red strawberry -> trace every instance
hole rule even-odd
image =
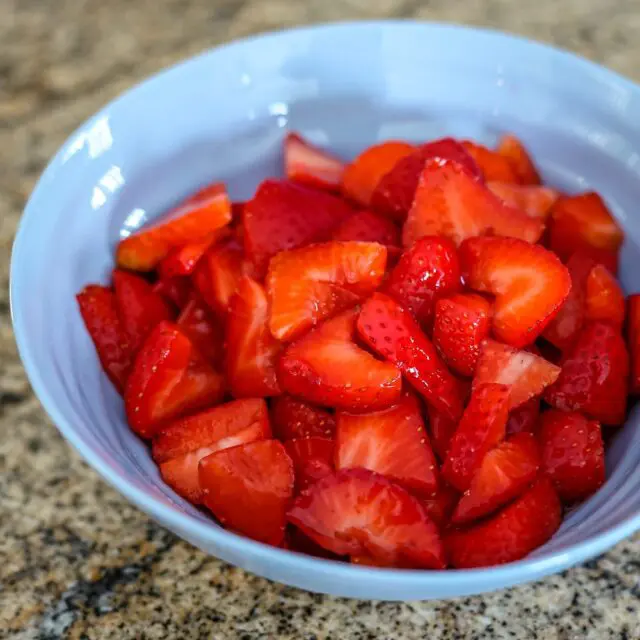
[[[322,547],[303,533],[296,527],[289,525],[286,531],[284,544],[284,548],[294,552],[300,553],[326,559],[337,560],[344,560],[345,558],[333,553]]]
[[[426,327],[430,325],[436,300],[457,292],[461,289],[460,269],[456,247],[448,238],[423,237],[404,252],[384,285],[384,291],[412,312],[420,324]]]
[[[222,398],[224,391],[224,380],[211,367],[196,350],[191,342],[177,326],[168,322],[162,322],[152,332],[145,342],[137,356],[125,389],[125,406],[129,423],[133,431],[143,438],[150,438],[170,421],[183,415],[218,403]]]
[[[162,477],[175,491],[193,503],[200,503],[202,497],[198,476],[198,464],[201,459],[214,452],[271,437],[267,408],[263,399],[247,399],[230,402],[172,423],[153,438],[152,453],[154,460],[158,463]]]
[[[472,376],[476,368],[476,364],[480,355],[480,348],[483,341],[489,334],[491,318],[491,305],[487,300],[476,294],[459,294],[439,300],[436,304],[435,319],[433,333],[434,342],[446,363],[457,373],[464,376]]]
[[[413,203],[403,228],[403,243],[407,248],[423,236],[443,235],[450,238],[458,245],[467,238],[487,234],[520,238],[529,242],[537,242],[543,233],[544,225],[542,220],[531,218],[519,210],[508,206],[504,203],[465,169],[456,162],[428,160],[423,169]]]
[[[322,478],[333,473],[333,464],[335,444],[332,439],[316,437],[310,437],[299,439],[289,440],[284,442],[285,447],[293,463],[296,481],[296,491],[305,490]]]
[[[117,305],[122,324],[128,336],[132,354],[138,351],[151,331],[162,321],[172,319],[172,313],[168,304],[153,288],[148,282],[141,277],[128,272],[117,269],[113,271],[113,281]]]
[[[640,294],[634,294],[629,296],[628,301],[628,316],[627,331],[628,347],[630,355],[631,367],[630,385],[631,393],[636,394],[640,394]]]
[[[518,183],[520,180],[516,170],[509,158],[480,144],[469,141],[463,141],[462,145],[475,161],[480,170],[482,175],[487,182],[495,182]]]
[[[539,185],[541,180],[537,170],[528,152],[520,140],[515,136],[511,134],[507,134],[502,137],[497,148],[498,154],[508,159],[517,176],[519,182],[524,185]]]
[[[387,141],[372,146],[363,151],[356,159],[347,166],[342,178],[342,193],[356,203],[365,207],[369,206],[372,195],[380,181],[401,159],[414,151],[414,147],[406,142],[396,141]]]
[[[559,197],[559,193],[555,190],[548,187],[523,185],[501,182],[490,182],[487,185],[490,190],[508,206],[521,210],[531,217],[546,220],[551,212],[551,208]]]
[[[226,338],[226,372],[231,393],[236,397],[270,396],[279,394],[280,390],[276,375],[276,363],[281,351],[281,344],[274,339],[268,328],[268,304],[266,294],[261,285],[246,276],[240,280],[236,294],[232,297],[230,305],[230,319],[227,323]]]
[[[131,348],[129,342],[129,338],[120,318],[114,293],[109,288],[97,285],[88,285],[76,296],[80,311],[87,330],[95,346],[101,364],[106,374],[119,392],[123,393],[131,367]]]
[[[529,490],[512,503],[490,518],[463,530],[453,531],[446,538],[447,551],[452,565],[460,569],[464,568],[485,567],[513,562],[522,558],[549,540],[558,529],[562,518],[562,508],[552,484],[548,478],[541,476]]]
[[[333,414],[326,410],[308,404],[287,394],[272,399],[271,410],[273,428],[275,436],[282,440],[302,439],[312,437],[332,439],[335,431],[335,418]]]
[[[164,278],[159,278],[153,286],[153,291],[161,296],[165,300],[174,305],[178,310],[182,310],[189,300],[191,296],[192,288],[190,279],[181,275],[180,277]]]
[[[483,237],[469,239],[459,248],[463,275],[468,286],[474,290],[495,294],[493,332],[498,339],[515,347],[521,347],[533,342],[551,320],[568,296],[571,286],[570,274],[554,254],[540,246],[512,238]]]
[[[445,528],[449,525],[452,514],[459,500],[460,495],[457,491],[441,480],[440,481],[437,491],[431,496],[419,498],[420,502],[427,514],[442,531]]]
[[[435,458],[423,422],[418,401],[411,394],[405,394],[398,404],[378,412],[357,415],[344,412],[337,413],[336,454],[336,469],[363,468],[377,472],[406,487],[427,494],[434,492],[437,484]]]
[[[540,414],[540,398],[531,398],[517,408],[510,411],[506,429],[507,435],[512,435],[525,432],[530,433],[536,433]]]
[[[337,226],[332,235],[332,239],[336,241],[348,241],[377,242],[384,245],[391,246],[400,246],[400,230],[390,219],[373,212],[366,210],[362,210],[354,213]]]
[[[591,270],[587,278],[586,285],[585,316],[587,320],[596,321],[600,320],[609,322],[615,326],[621,328],[624,322],[625,310],[625,301],[624,294],[618,282],[604,265],[596,264]]]
[[[325,151],[312,145],[296,133],[288,133],[284,142],[284,160],[286,177],[290,180],[315,187],[331,190],[339,190],[344,170],[344,166],[342,162]]]
[[[604,448],[600,424],[585,417],[579,413],[551,410],[544,413],[541,420],[540,439],[542,450],[542,467],[547,476],[552,480],[561,499],[569,503],[584,500],[600,488],[605,480],[605,465]]]
[[[210,364],[217,366],[222,362],[224,348],[224,330],[217,318],[211,313],[207,305],[194,293],[182,310],[177,320],[177,325]]]
[[[402,383],[400,372],[393,364],[380,361],[355,343],[355,332],[358,309],[353,309],[327,321],[288,347],[279,363],[278,379],[283,389],[310,402],[349,410],[364,411],[384,408],[395,402],[400,396]]]
[[[593,322],[585,325],[572,348],[568,350],[561,362],[562,370],[556,382],[545,391],[544,399],[557,409],[568,411],[579,411],[607,425],[621,425],[625,420],[627,388],[629,371],[629,358],[625,344],[618,330],[609,324],[598,322]]]
[[[383,293],[376,293],[364,304],[358,320],[358,332],[368,346],[400,369],[409,383],[414,386],[430,405],[454,421],[461,415],[463,406],[463,390],[458,380],[453,377],[440,358],[434,346],[422,331],[410,314],[393,299]]]
[[[270,329],[276,339],[289,342],[325,319],[353,306],[378,287],[384,275],[386,260],[386,248],[376,243],[350,242],[330,242],[279,253],[271,262],[266,282],[271,305]]]
[[[119,267],[140,271],[150,271],[175,248],[191,243],[204,241],[231,221],[231,205],[223,185],[218,184],[210,186],[161,218],[121,241],[116,252],[116,260]]]
[[[297,498],[288,513],[288,519],[321,546],[341,555],[368,556],[395,566],[408,564],[414,567],[440,569],[445,567],[444,553],[437,528],[427,515],[417,499],[401,488],[378,474],[362,469],[341,470],[334,475],[326,476]]]
[[[261,276],[265,273],[270,259],[281,251],[288,250],[314,242],[324,241],[329,238],[334,227],[352,214],[352,209],[339,198],[324,192],[286,181],[266,180],[260,186],[252,200],[246,203],[243,214],[244,248],[248,259],[253,263],[257,274]]]
[[[501,507],[525,491],[536,477],[540,464],[540,455],[535,437],[528,433],[520,433],[503,442],[485,455],[478,470],[473,476],[469,489],[463,494],[452,516],[452,522],[459,524],[468,523],[483,517]]]
[[[286,522],[286,513],[293,495],[294,477],[293,465],[283,445],[275,440],[261,440],[214,453],[201,460],[199,466],[199,478],[204,504],[224,526],[253,539],[276,546],[283,542]]]
[[[458,420],[453,420],[449,418],[444,414],[438,412],[431,406],[427,406],[427,410],[429,421],[429,431],[434,450],[441,461],[445,461],[451,439],[455,432],[458,424]]]
[[[173,249],[159,264],[157,269],[160,277],[166,279],[178,276],[186,276],[191,274],[194,270],[198,262],[210,247],[228,234],[227,228],[223,228],[204,240],[184,245]]]
[[[469,487],[473,477],[479,468],[486,453],[503,440],[505,433],[508,409],[509,386],[496,384],[484,384],[474,389],[469,402],[450,442],[442,471],[447,482],[460,491],[466,491]]]

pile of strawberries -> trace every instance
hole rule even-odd
[[[615,274],[623,235],[597,193],[568,196],[544,186],[525,148],[514,136],[505,136],[495,150],[470,142],[444,139],[417,146],[393,140],[371,146],[347,165],[291,133],[284,144],[286,179],[267,179],[248,203],[231,203],[222,184],[207,186],[164,217],[120,242],[112,286],[88,285],[78,296],[79,307],[106,373],[123,396],[129,425],[149,445],[165,481],[181,496],[210,510],[222,525],[256,540],[316,555],[370,565],[436,569],[486,566],[518,560],[548,540],[561,524],[563,508],[590,497],[605,481],[603,430],[607,436],[626,420],[628,393],[640,391],[640,297],[631,295],[628,306]]]

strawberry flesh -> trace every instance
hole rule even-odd
[[[333,461],[334,459],[335,443],[332,439],[316,437],[288,440],[283,443],[293,463],[296,482],[296,493],[307,489],[313,484],[324,477],[333,473],[334,467]]]
[[[510,207],[521,210],[529,216],[535,218],[546,220],[551,213],[551,210],[559,195],[557,191],[548,187],[523,185],[501,182],[490,182],[486,184],[490,190],[494,194]]]
[[[587,321],[606,321],[621,329],[624,322],[625,310],[625,300],[623,291],[615,278],[603,264],[596,264],[591,270],[587,278],[586,285],[585,315]]]
[[[540,176],[530,155],[521,141],[515,135],[508,134],[503,136],[499,142],[497,149],[497,153],[509,160],[510,163],[518,178],[518,182],[524,185],[539,185],[541,181]]]
[[[338,159],[321,149],[311,144],[296,133],[288,133],[284,142],[284,161],[286,178],[292,181],[327,190],[334,191],[339,190],[345,165]]]
[[[461,143],[467,152],[473,159],[480,170],[482,177],[488,182],[496,181],[508,183],[519,183],[519,177],[513,164],[507,157],[480,144],[466,140]]]

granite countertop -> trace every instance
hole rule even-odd
[[[0,13],[0,559],[0,638],[41,639],[73,638],[154,639],[203,638],[417,638],[614,639],[640,638],[640,537],[622,543],[601,558],[538,583],[483,596],[446,602],[408,603],[359,602],[316,595],[274,584],[208,557],[150,521],[105,484],[62,440],[31,393],[16,352],[9,319],[8,266],[11,243],[24,202],[47,160],[71,131],[98,107],[151,72],[218,43],[260,31],[299,24],[351,18],[410,17],[494,26],[564,46],[640,80],[640,6],[636,0],[464,0],[203,0],[1,0]]]

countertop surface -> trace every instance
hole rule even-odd
[[[8,267],[11,244],[24,202],[49,157],[77,125],[104,103],[155,70],[221,42],[258,32],[299,24],[355,18],[408,17],[497,27],[566,47],[640,81],[640,5],[637,0],[464,0],[189,0],[0,0],[0,638],[43,639],[313,638],[572,639],[640,638],[640,537],[624,542],[597,560],[535,584],[457,601],[390,603],[352,601],[311,594],[268,582],[207,556],[153,523],[107,486],[63,441],[31,393],[16,352],[9,318]]]

